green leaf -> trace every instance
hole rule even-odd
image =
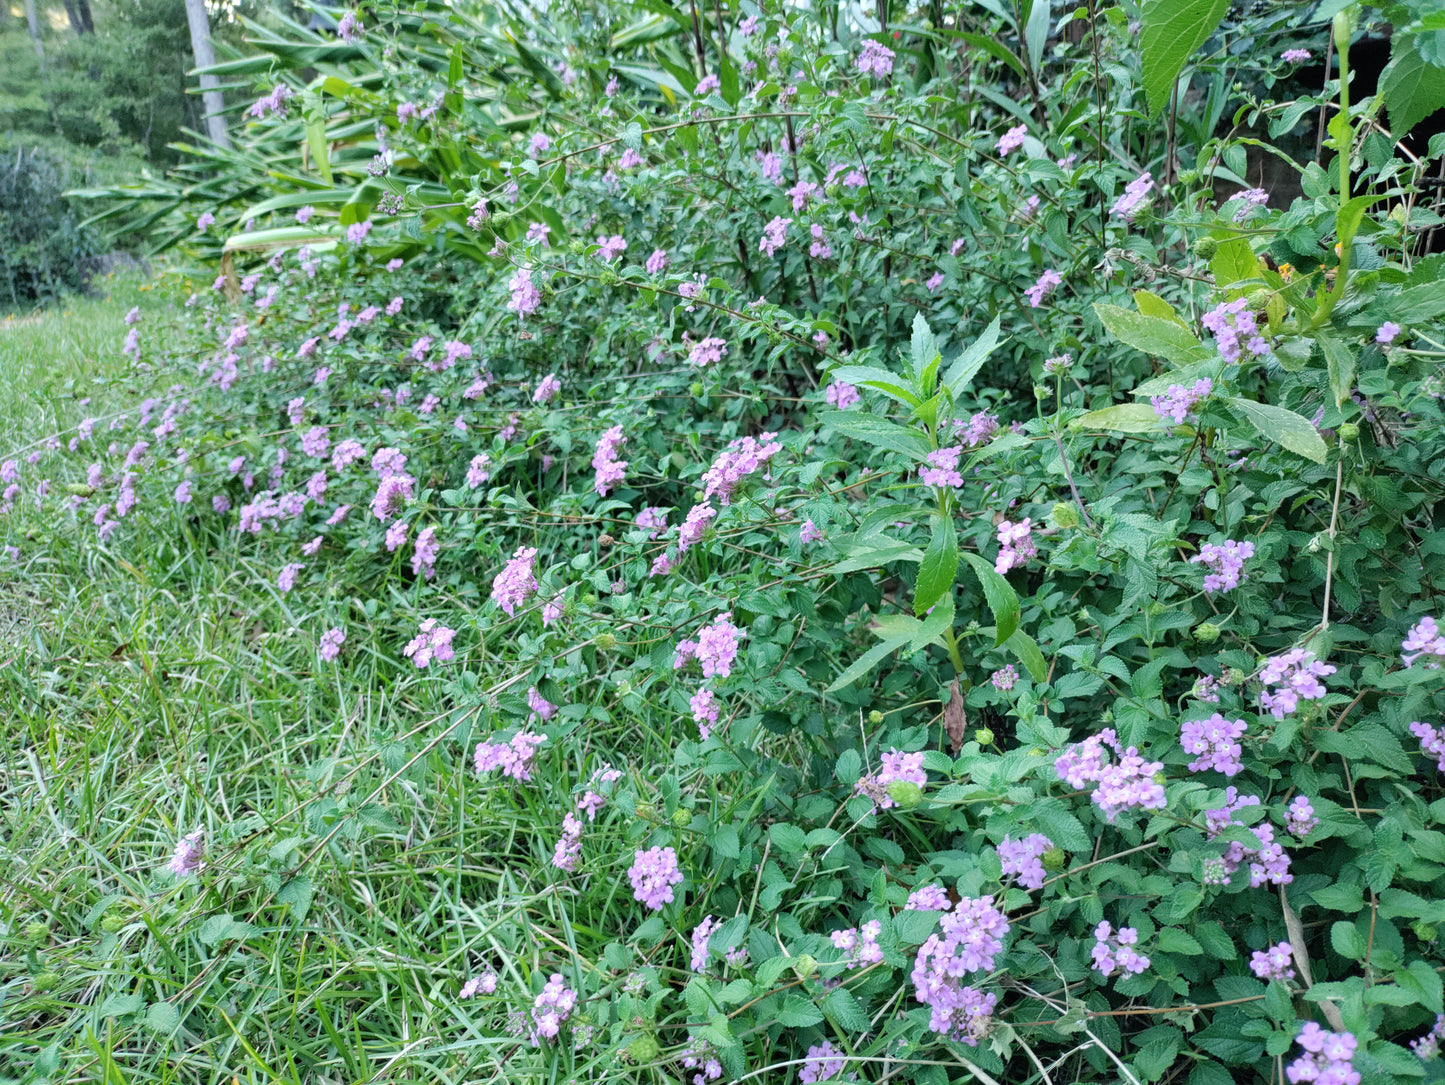
[[[314,165],[328,186],[335,183],[330,165],[324,118],[318,108],[306,110],[305,128],[308,145]]]
[[[1202,955],[1204,951],[1198,940],[1186,931],[1175,927],[1164,927],[1157,932],[1156,943],[1159,949],[1166,952],[1172,952],[1192,956]]]
[[[199,941],[208,946],[213,946],[222,941],[234,939],[244,939],[256,930],[251,924],[236,920],[228,913],[221,913],[210,917],[202,923],[198,932]]]
[[[910,408],[916,408],[922,403],[922,399],[915,391],[904,386],[900,376],[880,367],[866,366],[844,366],[831,371],[832,379],[845,381],[851,384],[867,387],[880,391]]]
[[[860,679],[870,672],[877,664],[912,638],[913,632],[904,633],[885,640],[868,651],[844,671],[825,691],[830,693],[847,686]]]
[[[1113,432],[1134,433],[1148,432],[1160,427],[1161,420],[1149,403],[1124,403],[1092,411],[1070,422],[1070,427],[1076,429],[1099,429]]]
[[[1004,577],[996,572],[992,564],[977,554],[964,551],[962,558],[967,561],[979,582],[995,622],[996,632],[995,646],[1001,645],[1010,639],[1018,628],[1020,619],[1020,606],[1017,593]]]
[[[1340,241],[1354,238],[1365,212],[1372,204],[1386,198],[1381,194],[1362,194],[1354,197],[1342,206],[1337,213],[1336,230],[1337,236]]]
[[[995,38],[984,35],[966,32],[957,32],[956,35],[950,32],[950,36],[955,36],[1007,65],[1022,79],[1028,79],[1028,70],[1020,60]]]
[[[874,416],[851,411],[821,411],[818,418],[822,425],[830,427],[847,436],[878,447],[901,453],[915,459],[922,460],[929,450],[928,443],[920,432]]]
[[[137,1012],[145,1006],[145,999],[139,994],[112,994],[103,1001],[99,1008],[100,1017],[112,1017],[125,1015]]]
[[[1237,397],[1230,397],[1228,401],[1263,437],[1275,441],[1285,448],[1317,463],[1325,463],[1327,452],[1325,444],[1317,429],[1305,418],[1284,408]]]
[[[1140,313],[1146,316],[1167,320],[1187,328],[1187,324],[1178,315],[1171,304],[1161,297],[1145,289],[1138,289],[1133,292],[1133,297]]]
[[[944,377],[944,383],[954,397],[958,399],[989,356],[999,345],[998,336],[1001,318],[996,316],[976,341],[966,349],[960,356],[951,363]]]
[[[919,651],[931,643],[944,644],[942,634],[952,626],[955,615],[955,605],[952,593],[948,592],[934,605],[932,611],[918,627],[913,636],[908,647],[909,652]]]
[[[1326,361],[1331,390],[1337,407],[1341,407],[1349,399],[1353,389],[1356,370],[1356,361],[1353,350],[1332,336],[1322,334],[1317,337]]]
[[[1420,53],[1418,37],[1400,34],[1394,39],[1391,60],[1380,76],[1380,87],[1389,117],[1391,134],[1396,139],[1402,138],[1417,124],[1445,104],[1445,69],[1431,63]]]
[[[1417,324],[1445,314],[1445,279],[1415,286],[1404,289],[1391,301],[1390,319],[1402,325]]]
[[[1152,356],[1163,357],[1177,365],[1209,360],[1212,354],[1189,329],[1173,321],[1102,303],[1096,303],[1094,309],[1109,332],[1123,343]]]
[[[1024,35],[1032,70],[1039,71],[1050,27],[1051,5],[1050,0],[1032,0],[1026,22]]]
[[[855,995],[847,989],[840,986],[830,991],[823,1001],[822,1008],[826,1015],[840,1028],[848,1032],[857,1033],[867,1032],[871,1027],[871,1020]]]
[[[773,1016],[773,1021],[786,1028],[802,1028],[817,1024],[824,1020],[824,1012],[807,997],[796,993],[790,993]]]
[[[223,252],[246,251],[265,251],[309,245],[319,249],[323,244],[329,247],[335,246],[340,234],[325,229],[311,226],[291,226],[236,234],[228,238],[223,247]]]
[[[896,561],[920,562],[924,553],[912,545],[894,542],[886,545],[863,548],[852,553],[844,559],[828,567],[827,572],[834,575],[840,575],[861,570],[875,568]]]
[[[294,918],[298,921],[303,921],[310,907],[314,891],[312,879],[306,875],[299,875],[288,880],[276,893],[276,902],[288,905],[292,908]]]
[[[1210,265],[1217,286],[1223,288],[1245,280],[1260,278],[1258,262],[1248,241],[1243,237],[1234,237],[1220,242]]]
[[[915,589],[914,614],[920,617],[952,589],[960,558],[952,516],[935,517],[933,535],[919,568]]]
[[[1024,666],[1034,681],[1042,686],[1047,680],[1048,671],[1046,662],[1035,640],[1031,636],[1017,629],[1004,644]]]
[[[1144,6],[1140,42],[1144,86],[1150,111],[1157,115],[1168,103],[1179,75],[1187,61],[1215,30],[1228,8],[1230,0],[1152,0]]]
[[[913,320],[910,353],[914,377],[919,387],[927,394],[926,384],[923,379],[924,372],[938,355],[938,350],[936,340],[922,312],[916,312]]]
[[[179,1027],[181,1020],[180,1014],[174,1005],[168,1002],[157,1002],[151,1004],[144,1019],[145,1026],[157,1034],[167,1035],[173,1032]]]

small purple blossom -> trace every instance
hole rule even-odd
[[[635,899],[650,910],[656,911],[675,900],[674,887],[683,881],[683,876],[679,868],[675,850],[671,847],[655,847],[636,851],[634,861],[628,872],[628,878],[633,887]]]

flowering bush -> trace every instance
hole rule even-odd
[[[1214,194],[1243,182],[1245,145],[1211,131],[1172,149],[1111,119],[1147,107],[1126,19],[1097,18],[1079,42],[1048,40],[1048,17],[989,16],[970,30],[828,26],[799,9],[744,6],[707,27],[658,11],[605,32],[616,53],[581,48],[604,23],[475,37],[383,7],[300,61],[354,65],[296,90],[312,120],[267,115],[255,124],[338,136],[308,143],[331,179],[256,203],[216,205],[195,254],[229,230],[226,260],[175,315],[137,324],[131,373],[156,394],[75,418],[5,463],[5,536],[24,562],[61,550],[135,563],[167,537],[254,580],[258,608],[304,650],[297,690],[336,686],[338,717],[380,694],[399,723],[375,756],[343,735],[339,749],[377,773],[366,803],[324,792],[284,825],[209,815],[206,862],[188,821],[171,866],[211,894],[185,898],[197,917],[301,924],[312,904],[298,877],[413,838],[362,834],[427,812],[433,784],[466,773],[444,831],[426,835],[441,897],[488,893],[449,919],[395,914],[394,924],[462,931],[460,950],[425,961],[437,1050],[473,1034],[512,1079],[734,1079],[1264,1081],[1287,1056],[1295,1079],[1415,1080],[1442,1002],[1437,899],[1445,893],[1440,588],[1445,579],[1441,260],[1420,253],[1425,210],[1351,196],[1350,154],[1306,168],[1293,204]],[[1384,186],[1409,172],[1345,104],[1331,135]],[[951,93],[973,64],[1031,101]],[[1274,60],[1240,69],[1265,89],[1279,76]],[[1281,125],[1304,109],[1250,102]],[[624,50],[661,41],[655,68]]]

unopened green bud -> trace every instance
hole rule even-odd
[[[1065,867],[1067,860],[1067,854],[1062,848],[1055,846],[1046,851],[1041,858],[1042,864],[1047,871],[1054,872],[1060,871]]]
[[[511,220],[513,216],[511,212],[502,211],[492,212],[490,220],[494,229],[499,230],[505,226]]]
[[[1342,53],[1347,53],[1353,28],[1348,7],[1335,13],[1332,24],[1333,33],[1336,49]]]
[[[1350,422],[1345,422],[1340,425],[1338,432],[1340,439],[1346,441],[1355,441],[1359,436],[1360,430],[1357,424]]]
[[[605,286],[615,285],[619,282],[619,278],[614,270],[609,267],[604,267],[599,273],[598,278],[599,282]]]
[[[46,939],[48,934],[48,926],[42,922],[35,921],[27,924],[24,929],[24,933],[27,940],[33,942],[40,942]]]
[[[1242,685],[1247,677],[1244,672],[1236,668],[1229,668],[1225,670],[1223,677],[1224,684],[1228,686],[1235,686]]]
[[[981,746],[988,746],[993,744],[996,736],[992,730],[987,728],[980,728],[975,731],[974,736],[975,741]]]
[[[1210,644],[1215,642],[1220,634],[1219,626],[1211,622],[1203,622],[1193,630],[1194,639],[1201,644]]]
[[[702,397],[705,391],[705,387],[701,381],[693,381],[690,386],[690,392],[693,397],[698,398]]]
[[[569,246],[569,250],[572,255],[580,257],[585,254],[586,243],[579,239],[574,239]]]
[[[1266,288],[1258,288],[1247,294],[1247,303],[1251,309],[1260,310],[1265,309],[1268,305],[1274,293]]]
[[[112,934],[120,931],[126,924],[125,919],[119,916],[111,915],[106,915],[101,922],[101,928],[103,932]]]
[[[628,679],[621,679],[617,685],[616,690],[619,697],[625,697],[629,695],[634,691],[632,685]]]
[[[651,821],[656,819],[657,813],[655,806],[648,804],[636,804],[635,811],[638,817],[644,820]]]
[[[598,598],[595,593],[589,593],[582,595],[582,601],[584,605],[591,606],[597,604]]]
[[[1054,390],[1045,385],[1035,385],[1033,389],[1033,393],[1036,399],[1041,401],[1047,399]]]
[[[675,811],[671,817],[672,824],[676,827],[680,828],[684,828],[690,825],[692,820],[692,815],[690,811],[684,808],[680,808]]]
[[[898,807],[904,810],[911,810],[917,807],[922,799],[923,793],[921,787],[914,782],[902,780],[895,780],[888,785],[888,792],[890,797]]]
[[[1217,239],[1210,237],[1201,237],[1196,239],[1193,245],[1194,254],[1201,259],[1210,261],[1219,248]]]
[[[78,496],[89,497],[95,493],[94,488],[84,483],[67,483],[64,487],[67,493]]]
[[[1200,179],[1200,175],[1199,171],[1191,169],[1187,169],[1179,172],[1178,177],[1179,182],[1186,185],[1191,185],[1195,183]]]
[[[60,978],[58,974],[52,971],[46,971],[35,975],[33,979],[33,987],[38,992],[48,992],[53,990],[58,986]]]
[[[648,1064],[659,1057],[661,1049],[656,1039],[650,1036],[640,1036],[633,1041],[628,1048],[628,1055],[636,1064]]]
[[[596,638],[596,647],[600,650],[609,651],[616,647],[617,641],[615,635],[605,632],[600,634]]]
[[[796,958],[792,967],[796,977],[805,981],[816,973],[818,965],[817,960],[811,955],[805,954]]]
[[[869,712],[868,717],[869,724],[876,726],[883,722],[884,717],[882,712],[876,709]]]
[[[1076,507],[1070,503],[1058,502],[1053,505],[1051,512],[1051,519],[1054,525],[1061,529],[1070,529],[1077,528],[1081,522],[1080,516]]]

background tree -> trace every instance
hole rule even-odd
[[[205,0],[184,0],[196,67],[203,70],[215,65],[215,56],[205,4]],[[201,74],[199,78],[203,93],[208,134],[214,143],[228,148],[230,144],[224,113],[224,100],[218,79],[213,75]]]

